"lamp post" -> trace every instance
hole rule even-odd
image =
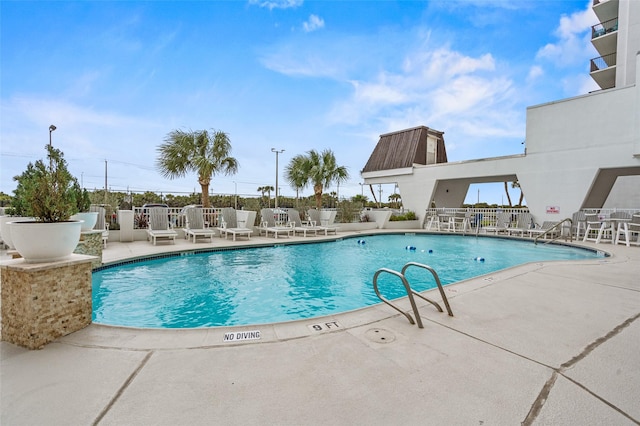
[[[237,196],[238,192],[237,194],[237,184],[234,180],[233,184],[234,182],[235,194],[235,209],[237,210],[238,207],[237,200],[238,197]]]
[[[52,123],[49,127],[49,146],[51,149],[52,145],[52,132],[56,130],[58,128],[54,125]],[[52,169],[52,160],[50,157],[50,169]]]
[[[284,149],[280,150],[276,150],[275,148],[271,148],[271,151],[275,153],[276,155],[276,173],[275,180],[276,178],[275,185],[275,209],[279,208],[278,207],[278,156],[285,151]]]
[[[52,144],[52,132],[56,130],[58,128],[53,124],[49,126],[49,145],[51,148]]]

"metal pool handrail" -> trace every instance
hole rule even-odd
[[[386,268],[381,268],[374,273],[373,280],[373,287],[376,294],[380,300],[405,316],[411,324],[417,324],[419,328],[423,328],[422,321],[417,306],[415,302],[414,295],[419,297],[435,306],[440,313],[444,311],[438,303],[429,299],[414,291],[411,287],[405,275],[406,270],[411,266],[416,266],[428,270],[434,277],[449,316],[453,316],[453,314],[439,278],[434,269],[426,265],[414,262],[408,262],[403,268],[401,272]],[[381,295],[379,291],[377,281],[380,274],[388,273],[401,279],[406,291],[416,320],[414,321],[411,315],[403,311]]]

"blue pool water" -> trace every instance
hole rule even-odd
[[[489,238],[464,237],[456,235],[395,234],[348,238],[325,243],[297,244],[185,254],[108,267],[93,273],[93,321],[101,324],[157,328],[187,328],[271,323],[320,316],[357,309],[380,302],[371,287],[374,272],[383,267],[400,271],[407,262],[413,261],[429,265],[436,270],[444,285],[532,261],[584,259],[596,257],[596,252],[557,245],[535,245],[531,242]],[[382,295],[390,299],[406,296],[399,278],[383,273],[378,282]],[[433,277],[422,268],[410,268],[407,275],[412,287],[419,291],[435,287]]]

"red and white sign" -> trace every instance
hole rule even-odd
[[[560,213],[560,209],[559,206],[547,206],[546,209],[546,213],[549,214],[558,214]]]

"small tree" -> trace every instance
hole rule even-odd
[[[48,167],[42,160],[37,160],[35,164],[29,163],[26,170],[20,175],[13,178],[17,183],[14,199],[12,205],[15,209],[15,214],[23,216],[31,216],[42,222],[60,222],[67,221],[74,214],[78,212],[76,193],[73,185],[78,185],[77,180],[68,170],[66,161],[63,157],[63,153],[50,145],[46,145],[49,161]]]

